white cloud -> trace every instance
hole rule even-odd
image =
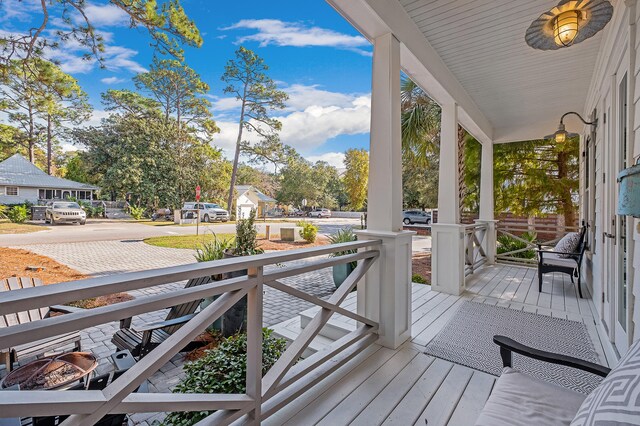
[[[130,24],[130,18],[123,10],[116,6],[111,4],[99,5],[88,3],[84,8],[84,12],[94,27],[111,26],[125,26]],[[76,20],[79,21],[83,19],[78,13]]]
[[[18,21],[23,22],[32,20],[34,14],[42,15],[42,6],[40,0],[25,0],[20,2],[19,7],[14,1],[6,1],[0,2],[0,22],[14,22]]]
[[[87,59],[84,56],[85,50],[79,46],[69,43],[61,46],[60,48],[47,52],[47,56],[59,63],[60,67],[63,71],[71,74],[82,73],[88,73],[100,67],[98,61],[92,56]],[[126,70],[135,73],[147,72],[147,69],[133,59],[138,53],[138,51],[121,46],[113,45],[107,45],[101,55],[106,69],[113,71],[122,70]]]
[[[351,135],[368,133],[370,126],[370,96],[362,96],[352,100],[351,105],[347,107],[331,106],[309,106],[305,110],[293,112],[287,116],[277,117],[282,123],[282,129],[280,133],[281,140],[285,143],[290,145],[303,152],[317,148],[330,139],[342,135]]]
[[[127,81],[124,79],[113,76],[110,77],[102,78],[100,81],[105,84],[107,84],[109,85],[121,83]]]
[[[320,90],[315,86],[294,85],[290,87],[296,95],[290,107],[282,114],[274,117],[282,123],[280,134],[281,142],[290,145],[303,154],[317,150],[329,140],[341,135],[368,134],[370,126],[370,95],[346,94]],[[231,158],[237,137],[237,122],[219,118],[217,123],[221,130],[220,134],[216,135],[213,143],[224,150],[226,157]],[[258,138],[254,133],[245,133],[243,139],[253,142],[257,142]],[[313,92],[318,94],[314,103]],[[337,158],[333,157],[332,161],[337,162]],[[293,104],[298,108],[293,110]]]
[[[306,156],[306,159],[314,163],[318,161],[324,161],[340,170],[344,168],[344,162],[345,154],[341,152],[329,152],[319,155]]]
[[[282,82],[278,82],[279,86],[289,95],[286,105],[285,111],[300,111],[312,106],[318,106],[327,107],[331,106],[346,107],[351,106],[355,98],[361,95],[327,91],[320,89],[318,85],[308,85],[296,84],[286,87],[286,83]],[[212,95],[207,95],[212,101],[212,110],[222,112],[238,110],[242,104],[234,97],[220,97]]]
[[[205,95],[211,99],[212,109],[214,111],[232,111],[240,108],[241,104],[235,97],[220,97],[213,95]]]
[[[83,123],[80,127],[97,127],[101,125],[101,120],[110,116],[111,112],[103,110],[95,109],[92,113],[91,117]]]
[[[296,110],[303,110],[311,106],[321,106],[325,107],[332,106],[347,107],[351,105],[354,95],[344,93],[321,90],[318,85],[308,85],[294,84],[289,87],[284,89],[290,97],[287,102],[287,109]]]
[[[262,48],[268,45],[303,47],[310,46],[318,46],[333,47],[352,50],[360,54],[370,55],[369,51],[362,49],[371,45],[363,36],[355,36],[338,32],[330,29],[306,26],[300,23],[283,21],[274,19],[244,19],[221,30],[247,29],[256,30],[255,34],[237,37],[237,43],[243,43],[249,41],[254,41],[259,43]]]

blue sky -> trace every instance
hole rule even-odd
[[[235,140],[237,113],[236,103],[222,92],[223,85],[220,79],[225,64],[241,44],[257,52],[271,68],[269,74],[290,96],[288,109],[274,113],[283,122],[282,141],[293,146],[311,160],[324,159],[339,167],[342,152],[351,147],[368,147],[371,79],[371,45],[323,0],[232,1],[182,0],[185,9],[200,29],[204,42],[200,49],[186,48],[186,61],[210,86],[214,117],[223,131],[213,143],[229,153]],[[76,77],[89,95],[95,111],[92,123],[97,123],[105,114],[100,103],[100,94],[108,89],[133,88],[132,77],[148,68],[154,54],[145,31],[129,28],[125,14],[105,0],[88,1],[85,10],[107,41],[105,60],[106,69],[101,69],[96,62],[80,60],[81,51],[70,45],[53,53],[64,70]],[[0,31],[23,31],[39,19],[38,10],[39,1],[27,0],[23,2],[7,1],[0,3]],[[49,29],[61,24],[54,20]]]

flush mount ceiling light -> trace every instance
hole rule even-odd
[[[525,37],[527,44],[533,48],[543,50],[554,50],[579,43],[591,37],[604,28],[611,18],[613,13],[613,7],[609,1],[605,0],[561,0],[557,6],[546,12],[533,22],[527,30]]]
[[[579,113],[575,112],[568,112],[562,115],[557,131],[550,135],[545,136],[544,139],[549,140],[555,141],[557,143],[563,143],[569,138],[575,137],[580,135],[574,133],[570,133],[566,131],[565,126],[563,122],[564,118],[568,115],[575,115],[586,125],[597,127],[597,118],[590,122],[585,121]]]

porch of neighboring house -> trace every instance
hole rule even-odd
[[[458,296],[433,291],[430,286],[412,284],[412,314],[411,339],[394,350],[377,345],[370,346],[329,375],[299,398],[292,402],[265,421],[266,425],[346,424],[363,425],[395,424],[400,425],[473,425],[491,391],[497,377],[471,368],[425,354],[425,346],[439,333],[461,304],[468,300],[581,322],[585,324],[602,364],[615,365],[618,359],[599,322],[597,313],[591,299],[579,298],[567,275],[555,273],[545,276],[543,293],[539,293],[536,269],[524,266],[500,264],[484,267],[468,281],[466,291]],[[326,328],[349,330],[355,329],[355,321],[336,313]],[[299,331],[301,318],[295,318],[275,328],[279,333],[293,335]],[[357,303],[355,293],[345,300],[342,307],[354,311]],[[321,334],[314,350],[322,350],[325,343],[332,342]],[[311,319],[318,309],[313,307],[301,316]]]

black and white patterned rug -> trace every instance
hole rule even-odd
[[[498,376],[503,369],[498,347],[492,340],[494,335],[504,335],[531,347],[571,356],[596,363],[600,361],[584,323],[475,302],[468,301],[463,304],[440,332],[426,347],[425,353],[440,358]],[[514,353],[513,358],[513,368],[533,376],[585,394],[589,393],[603,380],[596,375],[571,368],[533,360]]]

